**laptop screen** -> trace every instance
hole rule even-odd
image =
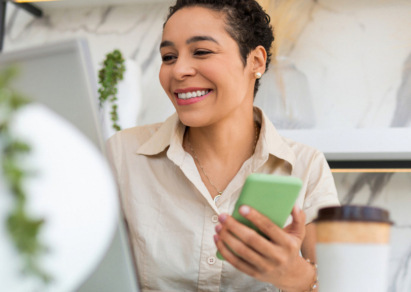
[[[40,102],[70,122],[88,137],[94,144],[100,148],[104,147],[102,139],[101,128],[98,117],[96,79],[91,64],[87,42],[84,40],[74,40],[13,52],[0,54],[0,66],[13,65],[18,69],[18,77],[13,84],[15,89],[20,93],[34,101]]]

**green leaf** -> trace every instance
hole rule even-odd
[[[105,59],[103,62],[103,67],[99,71],[98,78],[99,76],[99,81],[98,81],[101,86],[98,90],[99,96],[99,103],[101,108],[108,100],[112,106],[112,110],[110,114],[113,122],[112,126],[116,131],[121,130],[120,126],[115,122],[118,120],[118,116],[117,111],[118,107],[116,103],[118,90],[117,85],[120,80],[123,80],[123,75],[126,69],[123,57],[120,51],[117,49],[107,54]]]

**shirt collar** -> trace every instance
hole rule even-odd
[[[173,141],[182,145],[182,140],[185,127],[179,120],[177,113],[175,113],[167,119],[147,141],[140,146],[136,152],[138,154],[146,155],[150,156],[152,155],[156,155],[164,151],[168,146],[172,145]]]
[[[293,168],[296,158],[295,154],[291,148],[281,135],[278,132],[275,127],[269,119],[260,108],[254,106],[254,119],[261,124],[260,137],[255,150],[256,160],[255,164],[254,169],[257,169],[259,164],[265,163],[270,155],[279,158],[288,162],[291,166]]]
[[[267,160],[269,155],[275,156],[288,162],[293,168],[296,158],[294,152],[284,139],[277,131],[272,123],[260,108],[254,106],[254,118],[261,126],[260,137],[255,150],[257,159],[256,164],[260,159],[262,163]],[[177,113],[175,113],[169,117],[147,141],[139,147],[136,153],[144,155],[156,155],[164,151],[168,147],[170,146],[168,155],[177,154],[183,151],[182,144],[185,127],[179,120]]]

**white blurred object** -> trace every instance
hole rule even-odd
[[[141,101],[142,97],[140,79],[141,81],[141,71],[136,61],[129,59],[125,59],[125,72],[123,76],[123,80],[119,81],[118,86],[117,103],[118,107],[117,111],[119,119],[117,123],[122,129],[133,127],[137,125],[137,119],[141,106]],[[106,102],[103,106],[104,124],[104,133],[105,139],[109,138],[117,131],[113,129],[110,112],[112,111],[112,106],[110,102]]]
[[[43,106],[32,104],[19,111],[13,126],[14,132],[31,146],[32,150],[27,158],[27,165],[23,165],[36,173],[27,180],[26,190],[28,198],[28,211],[37,218],[44,218],[46,222],[43,226],[39,239],[50,250],[39,258],[39,263],[55,280],[46,287],[41,286],[39,281],[32,277],[24,277],[20,274],[19,257],[3,224],[12,207],[10,197],[4,188],[0,190],[0,239],[0,291],[74,291],[90,276],[102,259],[112,240],[116,227],[119,209],[115,183],[105,159],[97,148],[73,126],[54,113]],[[4,185],[0,176],[0,187]]]

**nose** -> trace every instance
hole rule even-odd
[[[180,54],[180,55],[174,64],[173,68],[173,72],[174,76],[177,80],[183,80],[188,77],[193,76],[196,74],[196,70],[194,66],[194,64],[190,58],[186,56]]]

